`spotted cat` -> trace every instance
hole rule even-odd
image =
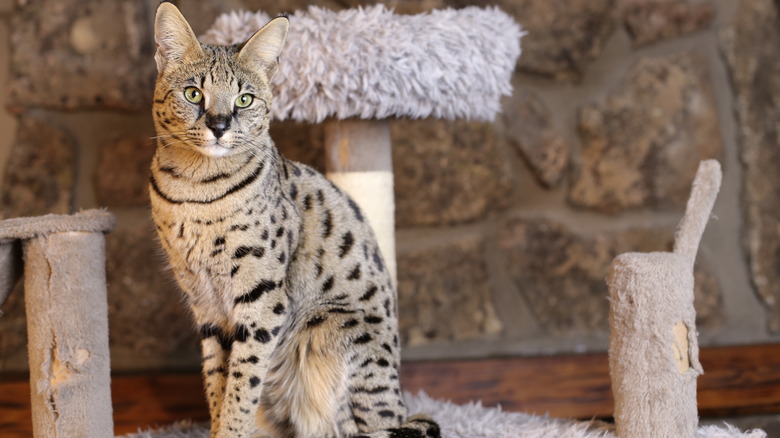
[[[399,383],[399,350],[395,292],[372,231],[359,207],[346,194],[311,168],[281,157],[269,135],[270,85],[289,25],[284,16],[273,20],[241,46],[212,46],[199,43],[181,13],[169,2],[158,6],[155,24],[157,78],[153,114],[158,146],[151,165],[150,191],[153,220],[179,286],[183,289],[200,332],[205,390],[210,410],[212,437],[439,437],[439,427],[425,416],[407,418]]]

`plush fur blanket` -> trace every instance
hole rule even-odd
[[[479,402],[460,405],[432,399],[423,393],[413,396],[406,393],[406,400],[411,413],[424,412],[429,413],[441,425],[443,438],[615,438],[612,426],[599,422],[577,422],[519,413],[502,412],[500,408],[484,408]],[[125,436],[124,438],[209,438],[208,427],[184,421],[156,431],[148,431]],[[696,438],[766,438],[766,434],[759,430],[743,433],[727,424],[722,427],[708,426],[699,428]]]
[[[491,120],[500,109],[500,96],[511,94],[511,78],[520,50],[521,28],[510,16],[496,8],[441,9],[418,15],[399,15],[381,5],[337,11],[314,7],[291,14],[288,38],[280,60],[279,71],[272,82],[275,96],[271,113],[275,119],[319,122],[327,117],[373,119],[399,117]],[[223,45],[243,42],[270,20],[267,14],[242,11],[223,14],[201,38],[203,42]]]

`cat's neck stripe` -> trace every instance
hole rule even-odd
[[[252,172],[244,180],[233,186],[223,194],[215,198],[204,200],[182,199],[175,199],[163,193],[153,175],[150,176],[150,184],[153,190],[164,200],[170,203],[175,204],[191,203],[200,204],[207,204],[218,201],[244,188],[254,182],[261,174],[264,168],[264,163],[260,162],[257,168]]]

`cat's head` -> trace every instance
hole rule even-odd
[[[199,43],[186,19],[173,4],[165,2],[158,6],[155,22],[155,40],[158,48],[155,55],[158,71],[153,110],[153,116],[160,144],[165,147],[190,148],[210,157],[221,157],[263,146],[258,142],[267,134],[271,99],[270,82],[278,67],[278,59],[287,34],[289,23],[285,17],[275,18],[243,44],[232,46],[213,46]]]

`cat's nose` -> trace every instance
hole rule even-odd
[[[225,131],[230,128],[231,116],[229,115],[218,115],[206,114],[206,125],[214,134],[216,138],[220,138],[224,135]]]

